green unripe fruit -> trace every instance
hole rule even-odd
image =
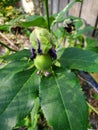
[[[51,67],[52,63],[52,59],[51,58],[48,54],[43,54],[45,55],[37,55],[37,56],[34,60],[34,64],[37,69],[42,71],[46,71],[47,70]]]

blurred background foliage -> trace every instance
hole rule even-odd
[[[21,0],[0,0],[0,7],[4,6],[4,7],[12,5],[12,6],[16,5],[14,4],[20,1]]]

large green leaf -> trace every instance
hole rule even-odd
[[[59,71],[55,73],[55,75],[48,77],[43,77],[41,81],[39,93],[40,93],[40,97],[42,109],[48,122],[53,129],[54,130],[87,130],[88,111],[86,103],[83,95],[78,81],[75,75],[71,72],[65,72],[65,70],[59,70]]]
[[[71,69],[77,69],[86,71],[91,72],[98,72],[98,54],[94,52],[87,50],[85,50],[77,48],[69,48],[65,49],[62,49],[58,51],[58,57],[61,64],[61,67],[62,65],[65,69],[65,67],[69,67]]]
[[[16,73],[24,70],[30,67],[31,65],[32,67],[32,62],[28,62],[27,60],[20,60],[22,61],[17,60],[16,61],[12,61],[12,62],[8,64],[4,67],[1,69],[0,70],[0,78],[4,78],[7,76],[9,77],[12,73]],[[0,79],[0,80],[1,80],[2,79]]]
[[[10,55],[5,57],[5,60],[20,60],[26,58],[24,59],[29,59],[29,58],[31,54],[29,49],[26,49],[19,51]]]
[[[16,124],[17,123],[22,119],[30,112],[32,108],[34,103],[34,99],[38,96],[38,87],[39,83],[38,81],[39,79],[36,73],[35,68],[28,69],[28,63],[25,61],[14,61],[6,66],[2,69],[0,71],[0,130],[11,130]]]
[[[30,16],[26,17],[26,18],[25,22],[21,22],[21,24],[22,26],[27,28],[30,27],[34,26],[43,27],[47,27],[46,21],[42,16],[32,15],[34,16]]]

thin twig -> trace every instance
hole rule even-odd
[[[5,43],[0,42],[0,44],[6,48],[11,51],[17,52],[17,51],[11,48],[4,44]]]
[[[87,103],[91,110],[93,110],[98,116],[98,111],[89,103],[87,101]]]
[[[13,46],[13,43],[1,32],[0,31],[0,36],[6,40],[9,44]],[[18,52],[12,48],[9,47],[5,44],[0,41],[0,44],[11,51]]]
[[[13,44],[4,34],[0,32],[0,36],[6,40],[7,42],[13,46]]]

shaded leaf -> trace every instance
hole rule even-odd
[[[49,17],[50,27],[52,23],[55,19],[58,14],[56,13],[54,14],[53,14]]]
[[[86,38],[86,42],[87,44],[86,49],[91,50],[97,53],[98,53],[98,41],[97,40],[93,38],[88,37]]]
[[[63,38],[65,35],[65,31],[63,27],[58,27],[54,33],[56,37],[56,38],[60,39],[58,38]]]
[[[29,27],[34,26],[43,27],[47,27],[46,21],[42,16],[32,15],[34,16],[30,16],[26,17],[26,21],[25,22],[21,22],[21,26],[28,28]]]
[[[32,65],[32,63],[25,60],[19,61],[20,60],[15,60],[17,61],[14,61],[8,64],[4,67],[1,69],[0,70],[0,79],[2,79],[8,76],[8,78],[11,74],[19,72],[20,71],[22,71],[26,69]],[[14,73],[12,73],[12,72],[13,72]]]
[[[5,57],[5,60],[19,60],[24,58],[29,59],[30,55],[31,55],[30,50],[25,49],[20,51],[19,51],[10,55]]]
[[[65,70],[61,70],[61,68],[55,75],[47,78],[45,77],[42,78],[40,88],[40,96],[42,109],[48,122],[53,129],[54,130],[87,130],[87,126],[88,114],[87,106],[83,95],[82,94],[81,88],[79,84],[79,82],[76,77],[72,72],[65,72]]]
[[[77,33],[74,35],[79,36],[80,35],[89,33],[93,31],[94,29],[94,27],[90,26],[86,26],[82,29],[77,30]]]
[[[72,47],[74,48],[69,48],[65,49],[65,52],[64,49],[59,50],[58,53],[59,60],[61,64],[61,66],[65,68],[66,67],[70,68],[71,69],[77,69],[86,71],[91,72],[98,72],[98,54],[94,52],[88,50],[84,50],[77,48],[76,48]]]
[[[34,99],[38,96],[38,87],[39,83],[38,81],[38,77],[36,74],[35,68],[29,69],[24,68],[26,67],[26,63],[25,62],[23,66],[23,61],[19,61],[19,63],[16,61],[9,64],[4,68],[0,70],[0,107],[0,129],[3,130],[11,130],[18,122],[19,121],[25,117],[32,109],[34,103]],[[17,62],[17,65],[16,63]]]

